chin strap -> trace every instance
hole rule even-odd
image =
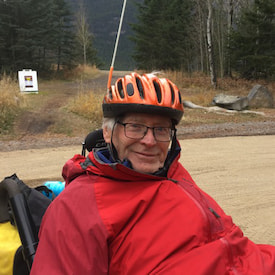
[[[174,129],[174,134],[172,138],[172,141],[170,149],[166,159],[163,167],[158,170],[157,172],[153,173],[153,174],[158,176],[162,176],[166,177],[167,175],[167,173],[171,164],[174,160],[178,153],[177,146],[177,142],[176,133],[177,129]]]
[[[108,148],[112,158],[114,161],[115,162],[121,163],[121,161],[119,160],[117,151],[113,143],[113,134],[115,126],[117,123],[117,121],[116,121],[113,126],[111,134],[111,142],[108,144],[107,145]]]

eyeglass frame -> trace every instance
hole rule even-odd
[[[152,129],[152,132],[154,137],[157,142],[170,142],[173,138],[174,135],[176,131],[176,129],[174,126],[170,127],[164,127],[160,126],[152,127],[142,124],[136,123],[124,123],[119,120],[117,120],[116,123],[123,126],[124,128],[124,134],[127,138],[135,140],[141,140],[145,137],[148,132],[148,129]],[[130,137],[126,134],[126,126],[129,125],[136,125],[144,127],[146,127],[146,131],[144,132],[142,137],[138,138]],[[155,134],[155,130],[156,128],[160,128],[169,129],[170,131],[169,140],[158,140],[158,139]]]

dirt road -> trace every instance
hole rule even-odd
[[[200,187],[214,197],[223,208],[227,214],[232,215],[236,224],[240,225],[246,235],[254,241],[258,243],[269,243],[275,245],[275,145],[275,135],[269,136],[231,137],[204,139],[189,139],[181,141],[182,149],[181,161],[188,170]],[[38,149],[4,152],[0,152],[0,178],[16,172],[18,176],[28,184],[42,184],[44,180],[61,180],[61,169],[66,160],[76,154],[81,152],[81,146],[68,146],[64,147]]]

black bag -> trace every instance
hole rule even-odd
[[[52,201],[49,197],[43,194],[47,194],[52,193],[52,197],[54,200],[54,195],[50,189],[45,186],[40,186],[35,188],[31,188],[18,178],[16,174],[5,178],[0,184],[0,222],[5,222],[9,221],[16,226],[21,240],[22,246],[17,249],[14,260],[14,264],[13,275],[21,274],[19,275],[29,274],[38,243],[38,233],[44,213]]]

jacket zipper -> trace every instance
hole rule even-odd
[[[183,190],[185,194],[187,194],[189,198],[193,201],[200,210],[206,222],[208,223],[209,227],[209,235],[208,237],[210,242],[212,239],[212,230],[211,223],[209,220],[209,218],[205,210],[199,202],[186,190],[181,185],[176,182],[179,187]],[[230,245],[226,238],[223,237],[218,240],[221,242],[225,245],[229,256],[230,269],[231,269],[232,274],[236,275],[240,275],[244,274],[240,272],[234,267],[233,259],[233,256]],[[208,206],[208,210],[218,219],[221,218],[220,216],[213,208],[209,207]],[[175,183],[174,179],[173,182]]]
[[[212,233],[211,235],[212,230],[210,224],[210,222],[206,213],[204,209],[194,197],[179,184],[176,184],[185,192],[183,193],[187,194],[190,199],[194,202],[201,212],[205,221],[208,223],[209,227],[210,228],[208,237],[209,241],[213,238],[211,238]]]
[[[243,273],[239,271],[235,268],[233,260],[233,256],[231,248],[231,246],[226,238],[223,237],[219,239],[221,243],[222,242],[226,247],[226,249],[228,253],[229,260],[230,270],[232,273],[232,274],[237,275],[243,275]]]

